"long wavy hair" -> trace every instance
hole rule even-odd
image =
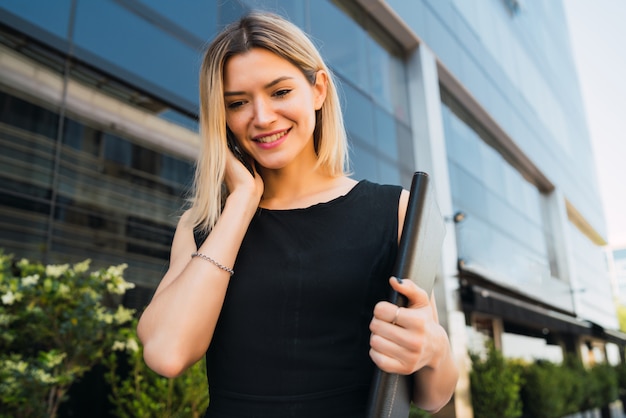
[[[316,124],[313,135],[315,150],[317,154],[317,166],[332,176],[344,175],[348,169],[348,147],[339,98],[333,76],[315,46],[303,31],[295,25],[281,17],[267,12],[252,12],[226,27],[211,43],[205,52],[200,72],[200,121],[201,149],[196,165],[194,183],[190,197],[190,223],[206,232],[214,226],[221,213],[222,204],[228,192],[223,185],[227,152],[227,129],[223,85],[224,67],[229,57],[246,52],[253,48],[263,48],[285,59],[300,69],[308,81],[313,85],[317,71],[324,70],[328,75],[327,96],[320,110],[316,111]]]

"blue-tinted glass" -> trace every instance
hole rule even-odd
[[[368,71],[370,82],[369,91],[375,101],[398,119],[408,123],[409,119],[409,112],[404,65],[400,59],[392,55],[385,49],[369,37],[367,44],[369,59]]]
[[[133,144],[121,138],[106,133],[103,135],[104,143],[104,158],[110,161],[112,161],[126,167],[130,167],[132,160],[132,150]]]
[[[370,86],[369,90],[376,101],[380,105],[391,112],[395,111],[392,95],[393,91],[391,85],[396,76],[393,59],[389,52],[369,37],[367,44],[369,59],[368,71],[370,80]],[[406,86],[405,81],[406,80],[402,79],[398,81]]]
[[[100,132],[90,127],[71,119],[66,118],[64,124],[63,143],[79,151],[82,151],[96,157],[99,156],[101,141]]]
[[[69,18],[71,13],[71,0],[60,0],[56,1],[42,0],[3,0],[0,6],[0,8],[5,9],[30,23],[40,27],[63,39],[67,39]]]
[[[310,11],[311,27],[313,38],[326,62],[332,67],[335,72],[365,91],[369,91],[367,49],[368,37],[364,30],[356,24],[356,22],[343,13],[333,5],[325,1],[319,1],[314,4]]]
[[[175,123],[188,129],[195,132],[198,132],[198,120],[190,118],[190,117],[183,114],[172,109],[167,109],[157,115],[163,119]]]
[[[503,170],[504,166],[502,156],[491,147],[485,145],[480,148],[482,165],[481,175],[485,182],[485,185],[493,192],[504,189],[504,179]]]
[[[401,184],[401,179],[400,172],[397,165],[389,162],[385,160],[378,158],[378,176],[377,181],[384,184],[393,184],[397,185]]]
[[[398,136],[396,130],[396,121],[388,113],[376,106],[375,106],[374,111],[375,141],[377,150],[381,153],[395,160],[399,157],[398,150]]]
[[[250,9],[270,11],[286,18],[293,23],[306,30],[305,19],[307,3],[299,0],[242,0]]]
[[[167,155],[163,155],[162,160],[160,175],[163,179],[177,183],[177,185],[184,187],[190,186],[193,172],[193,166],[187,162]]]
[[[101,66],[121,77],[134,82],[147,89],[152,93],[157,94],[150,85],[167,91],[169,96],[181,97],[191,103],[197,103],[197,98],[200,45],[195,48],[174,37],[162,28],[113,2],[98,1],[79,2],[76,16],[75,45],[89,53],[83,58],[88,59],[94,54],[104,61]],[[110,22],[115,22],[114,28]],[[82,52],[77,50],[77,56]]]
[[[353,136],[366,143],[375,146],[374,129],[373,123],[374,117],[374,107],[370,99],[346,82],[342,82],[342,86],[345,97],[345,104],[343,108],[346,128]]]
[[[0,101],[3,105],[0,109],[0,122],[41,135],[53,140],[56,140],[57,135],[59,118],[58,114],[42,107],[34,105],[21,99],[0,92]]]
[[[354,175],[352,176],[357,179],[368,179],[376,182],[378,178],[377,171],[377,158],[369,151],[357,145],[356,145],[351,148],[351,154],[350,158]]]
[[[546,240],[550,238],[545,232],[540,207],[540,192],[528,182],[493,149],[489,146],[466,124],[444,105],[443,118],[447,149],[451,189],[455,210],[463,210],[468,217],[457,227],[459,257],[472,264],[480,266],[509,281],[521,285],[531,279],[536,285],[551,280],[551,269]]]
[[[415,168],[414,147],[411,130],[405,125],[401,123],[396,123],[396,127],[398,150],[399,164],[411,175]]]
[[[217,0],[187,0],[183,3],[169,0],[139,0],[144,6],[148,7],[158,13],[205,41],[215,36],[217,29]]]

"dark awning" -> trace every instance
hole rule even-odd
[[[508,295],[493,289],[489,289],[480,285],[463,283],[461,287],[461,300],[465,313],[477,312],[502,318],[504,324],[508,323],[517,330],[526,329],[529,335],[554,334],[569,334],[581,336],[590,336],[620,345],[626,345],[626,334],[613,330],[607,330],[595,323],[561,312],[557,311],[538,303],[534,304],[530,301],[519,299],[512,295]]]

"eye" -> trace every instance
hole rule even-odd
[[[235,110],[241,107],[244,103],[244,101],[242,100],[237,100],[239,101],[234,101],[227,104],[227,108],[233,110]]]
[[[280,98],[284,97],[290,93],[291,91],[291,89],[280,89],[274,93],[274,96]]]

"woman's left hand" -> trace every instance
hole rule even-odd
[[[429,300],[429,295],[409,279],[404,279],[401,284],[396,278],[392,277],[389,282],[395,290],[407,297],[408,301],[407,307],[400,308],[389,302],[379,302],[374,309],[374,316],[370,324],[371,335],[370,340],[370,356],[376,365],[383,371],[407,375],[415,372],[426,366],[435,367],[440,360],[441,354],[447,352],[444,348],[444,344],[448,344],[447,336],[444,329],[438,322],[436,308]]]

